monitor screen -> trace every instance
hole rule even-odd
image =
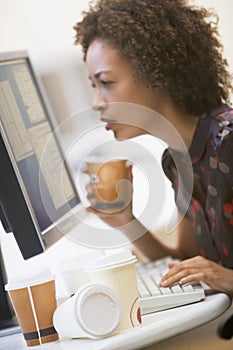
[[[64,235],[66,231],[72,228],[74,216],[69,214],[79,205],[80,201],[55,133],[55,127],[44,91],[30,61],[29,54],[25,51],[16,52],[0,52],[0,169],[0,212],[1,220],[6,232],[13,232],[24,259],[29,258],[42,252]]]

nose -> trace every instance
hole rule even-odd
[[[106,102],[100,92],[96,90],[93,100],[92,106],[95,111],[103,111],[106,107]]]

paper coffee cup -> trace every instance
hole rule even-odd
[[[91,338],[95,339],[105,337],[111,335],[117,328],[121,320],[122,311],[120,300],[114,291],[104,285],[87,283],[89,284],[84,285],[71,297],[57,308],[53,317],[54,326],[59,334],[65,337],[72,338]]]
[[[90,282],[104,284],[113,290],[118,296],[122,304],[122,319],[117,330],[119,332],[126,330],[130,328],[139,326],[141,323],[141,318],[137,283],[135,266],[136,258],[130,251],[125,251],[115,254],[110,254],[97,259],[86,268]]]
[[[104,255],[104,252],[101,250],[94,252],[80,256],[81,255],[67,259],[61,260],[61,261],[57,269],[58,272],[62,278],[68,297],[77,292],[80,287],[88,282],[88,276],[84,269],[86,264],[95,259]]]
[[[8,292],[14,308],[18,321],[23,333],[26,342],[28,346],[35,346],[59,340],[58,339],[58,335],[53,325],[53,314],[56,308],[55,283],[53,275],[47,269],[34,274],[25,275],[13,280],[9,280],[4,289]]]
[[[131,185],[127,177],[128,170],[126,165],[128,161],[127,159],[118,159],[108,160],[103,156],[90,156],[86,158],[87,170],[90,177],[90,182],[94,184],[95,188],[95,198],[96,204],[92,206],[97,210],[105,212],[112,213],[122,209],[123,208],[128,205],[132,198],[132,192]]]

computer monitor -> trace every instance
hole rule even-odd
[[[0,218],[6,233],[12,232],[24,259],[30,258],[43,252],[73,228],[78,223],[73,213],[80,209],[80,199],[73,183],[71,173],[65,161],[55,129],[55,120],[39,78],[36,74],[27,51],[0,52]],[[9,297],[5,291],[6,275],[0,245],[0,337],[11,329],[15,332],[19,328]]]
[[[13,233],[23,257],[27,259],[43,252],[71,229],[76,223],[75,217],[72,213],[79,204],[80,200],[73,182],[72,177],[63,155],[55,130],[54,117],[52,113],[40,81],[33,68],[29,55],[27,51],[7,52],[0,52],[0,190],[0,215],[5,231]]]

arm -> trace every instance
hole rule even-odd
[[[111,227],[121,230],[128,238],[131,243],[132,241],[132,250],[143,260],[155,260],[167,256],[171,256],[179,259],[183,259],[191,257],[197,254],[197,249],[194,235],[193,234],[189,220],[184,217],[172,234],[175,234],[177,238],[177,243],[175,247],[172,247],[165,239],[157,238],[155,233],[150,231],[138,220],[132,215],[132,202],[127,207],[120,211],[110,214],[97,211],[89,206],[88,210],[96,215],[107,224]],[[91,191],[89,188],[89,194]]]
[[[192,231],[191,225],[188,219],[185,217],[181,219],[179,224],[175,231],[171,233],[176,235],[176,247],[170,247],[166,240],[162,240],[156,237],[156,233],[148,232],[144,227],[145,234],[136,240],[133,241],[133,250],[135,250],[136,254],[142,257],[150,260],[154,260],[168,255],[182,260],[188,258],[195,256],[198,252],[194,235]],[[133,232],[137,232],[141,224],[137,221],[134,228]],[[135,227],[138,226],[138,229]]]
[[[213,289],[224,292],[233,298],[233,270],[222,266],[201,256],[198,256],[198,252],[196,244],[195,238],[192,232],[191,225],[188,219],[184,217],[177,228],[177,244],[175,248],[171,248],[164,243],[158,240],[152,233],[147,231],[142,237],[133,242],[135,252],[140,256],[142,254],[151,260],[163,257],[163,256],[170,255],[183,261],[177,264],[169,264],[170,270],[163,278],[161,286],[165,287],[178,282],[182,284],[198,281],[202,281],[209,285]]]
[[[167,256],[172,256],[176,258],[182,259],[193,256],[197,253],[196,245],[189,220],[187,218],[183,218],[180,222],[177,229],[173,233],[178,237],[176,246],[174,247],[169,246],[169,242],[164,239],[162,240],[156,237],[156,233],[151,232],[137,220],[133,214],[132,207],[132,201],[123,209],[111,214],[105,212],[101,212],[94,209],[96,197],[96,192],[95,185],[89,183],[86,187],[89,201],[93,207],[89,207],[88,210],[96,215],[111,227],[122,231],[128,238],[131,243],[132,241],[132,247],[136,254],[143,260],[153,260]],[[132,184],[132,166],[128,164],[128,179]],[[87,167],[81,170],[88,174]]]
[[[233,238],[232,233],[233,223],[232,219],[233,213],[233,164],[232,160],[233,148],[233,129],[231,134],[229,124],[227,129],[228,133],[226,138],[216,154],[216,159],[221,159],[220,165],[213,168],[209,176],[210,183],[216,190],[218,194],[218,199],[209,194],[208,202],[214,214],[212,217],[208,211],[210,223],[210,232],[206,233],[215,239],[215,243],[221,263],[217,263],[200,256],[183,261],[179,264],[175,265],[170,265],[171,270],[163,277],[163,286],[167,286],[173,283],[179,282],[184,283],[202,280],[210,286],[215,289],[226,293],[233,297],[233,257],[232,250]],[[223,164],[226,168],[221,168]]]

